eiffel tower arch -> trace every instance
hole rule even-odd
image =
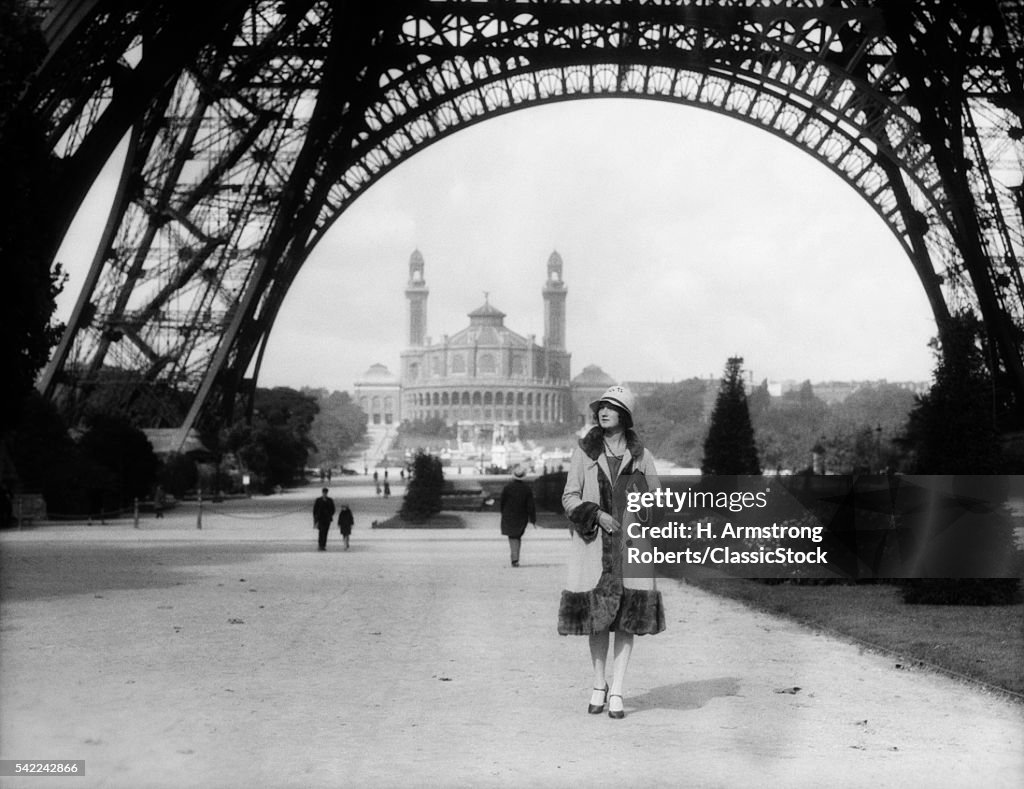
[[[251,0],[37,1],[49,54],[23,96],[26,106],[46,120],[61,179],[50,229],[54,253],[88,188],[126,134],[129,148],[108,220],[65,334],[40,384],[74,418],[98,392],[167,408],[159,421],[184,433],[203,419],[229,420],[252,391],[275,318],[301,266],[338,217],[375,181],[424,147],[467,126],[507,112],[575,98],[639,97],[705,108],[750,123],[797,146],[840,176],[870,204],[903,246],[927,296],[940,331],[952,312],[973,311],[983,323],[990,363],[1004,401],[1024,408],[1024,237],[1022,167],[1024,160],[1024,9],[1019,2],[903,0],[393,0]]]

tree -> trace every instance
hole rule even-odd
[[[986,478],[976,475],[999,475],[1001,467],[992,379],[985,364],[979,341],[980,326],[971,314],[959,314],[946,325],[937,345],[937,360],[930,392],[919,397],[913,409],[902,441],[912,454],[911,471],[918,474],[955,475],[954,484],[966,485],[972,491]],[[1004,604],[1016,602],[1020,597],[1020,578],[917,578],[903,582],[904,601],[914,603],[949,604]],[[970,534],[971,552],[987,550],[1001,556],[1016,556],[1013,531],[1007,523],[986,523]]]
[[[198,470],[195,462],[184,454],[176,453],[170,453],[162,462],[158,475],[158,480],[165,491],[179,499],[184,497],[186,493],[198,484]]]
[[[189,408],[191,394],[179,391],[164,382],[147,381],[143,372],[105,367],[99,370],[96,376],[96,385],[88,395],[87,414],[119,415],[137,427],[169,427],[181,424]]]
[[[316,400],[311,396],[286,387],[278,387],[271,389],[256,389],[252,425],[239,422],[232,426],[222,443],[224,449],[235,454],[255,477],[254,485],[265,493],[279,486],[290,486],[301,480],[310,451],[316,449],[309,436],[312,423],[318,411]]]
[[[413,461],[411,475],[399,515],[405,522],[422,523],[441,511],[442,507],[441,495],[444,482],[443,470],[440,458],[419,450]]]
[[[334,391],[329,393],[324,389],[302,389],[302,394],[316,398],[319,409],[311,424],[309,435],[315,447],[312,460],[314,465],[332,465],[344,463],[345,458],[355,445],[365,437],[367,420],[365,412],[355,402],[347,392]]]
[[[638,421],[640,434],[645,444],[656,456],[665,458],[681,466],[696,467],[700,462],[700,445],[704,435],[703,413],[706,384],[703,380],[695,378],[669,384],[658,385],[652,391],[638,399],[638,412],[643,415]]]
[[[313,421],[319,410],[316,399],[308,394],[286,387],[275,387],[270,389],[258,388],[255,393],[254,406],[254,416],[270,425],[284,428],[300,439],[307,440]]]
[[[812,385],[806,379],[798,389],[787,392],[773,401],[765,383],[755,389],[748,400],[748,407],[757,438],[758,455],[768,467],[801,471],[809,465],[812,448],[822,434],[828,406],[814,394]]]
[[[711,418],[708,433],[703,445],[704,453],[701,468],[703,474],[732,475],[761,474],[761,469],[742,376],[742,357],[730,357],[727,362]]]
[[[41,493],[45,499],[48,513],[52,515],[85,515],[89,510],[89,488],[101,488],[102,484],[77,445],[68,434],[67,426],[52,403],[33,390],[20,407],[21,419],[8,435],[8,447],[17,478],[8,482],[24,491]]]
[[[155,483],[159,464],[150,442],[142,432],[131,425],[122,417],[105,415],[96,415],[91,418],[88,430],[79,441],[79,447],[89,460],[113,473],[118,481],[119,505],[129,505],[134,498],[146,498]]]
[[[45,123],[17,106],[24,85],[46,54],[46,45],[28,3],[0,0],[0,165],[3,169],[3,179],[0,183],[0,263],[5,284],[0,289],[0,365],[5,383],[0,389],[0,436],[19,422],[20,409],[60,335],[61,327],[51,322],[63,281],[60,266],[50,269],[50,238],[39,229],[48,226],[56,168],[46,143]]]
[[[879,470],[900,466],[900,451],[894,440],[906,430],[910,412],[915,404],[915,394],[894,384],[882,383],[858,388],[846,399],[830,408],[823,431],[828,437],[829,447],[835,447],[836,458],[846,458],[845,464],[839,461],[836,470],[845,473],[864,468]]]
[[[1000,451],[995,413],[993,407],[993,383],[978,342],[979,327],[976,319],[971,314],[961,314],[951,319],[938,342],[932,341],[937,353],[931,391],[919,397],[910,414],[906,432],[900,442],[912,452],[911,472],[921,474],[995,474],[1001,471]]]
[[[429,417],[412,420],[403,420],[396,430],[399,435],[417,437],[441,439],[453,439],[457,436],[455,429],[448,426],[447,422],[441,417]]]

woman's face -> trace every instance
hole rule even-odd
[[[620,415],[617,410],[607,405],[602,405],[598,408],[597,415],[598,423],[601,428],[605,430],[611,430],[621,427]]]

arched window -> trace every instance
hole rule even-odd
[[[497,371],[497,365],[495,355],[492,353],[482,353],[478,358],[478,366],[480,374],[487,375],[494,375]]]
[[[464,353],[457,353],[452,355],[451,360],[451,372],[454,374],[465,374],[466,370],[466,359]]]

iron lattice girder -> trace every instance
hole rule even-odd
[[[104,243],[92,293],[83,293],[85,302],[95,293],[89,319],[80,321],[71,364],[95,372],[100,364],[109,365],[110,327],[118,335],[127,324],[136,328],[128,336],[147,359],[159,346],[160,364],[173,384],[193,389],[203,375],[247,274],[237,260],[257,246],[273,211],[272,200],[275,184],[274,171],[287,169],[285,138],[290,136],[292,148],[303,134],[291,121],[299,89],[292,88],[278,96],[253,88],[246,95],[221,78],[229,69],[242,85],[251,83],[254,66],[233,47],[229,55],[213,47],[181,74],[166,107],[155,105],[152,112],[138,124],[126,170],[126,186],[115,210],[116,230]],[[114,363],[136,364],[137,353],[121,344]],[[196,178],[183,174],[191,159]],[[258,56],[264,63],[272,49]]]
[[[152,70],[178,75],[151,96],[149,113],[138,123],[114,220],[96,259],[90,288],[48,378],[122,364],[173,386],[198,392],[188,424],[209,398],[229,400],[261,345],[300,266],[331,224],[369,185],[417,150],[473,122],[534,104],[580,96],[646,96],[700,106],[740,118],[795,143],[838,173],[870,202],[908,250],[938,318],[952,306],[974,305],[977,284],[964,275],[965,228],[952,209],[967,204],[996,299],[980,311],[999,311],[1017,329],[1024,324],[1024,289],[1020,287],[1021,223],[1010,180],[1020,169],[1019,108],[1021,51],[980,34],[999,21],[997,4],[918,3],[914,23],[942,38],[958,56],[946,84],[946,116],[956,111],[959,138],[943,143],[922,127],[921,74],[905,64],[907,43],[890,36],[891,2],[782,3],[753,7],[740,3],[481,2],[466,0],[342,4],[295,0],[227,3],[232,21],[177,63],[168,47]],[[98,11],[61,39],[72,56],[51,58],[46,74],[84,73],[69,89],[44,81],[36,92],[62,140],[55,150],[69,158],[110,147],[113,135],[104,114],[115,104],[116,75],[146,61],[144,42],[174,27],[175,3],[97,2],[61,4],[94,7]],[[966,180],[949,179],[934,148],[940,143],[970,148],[972,167]],[[929,58],[929,43],[914,42],[914,57]]]

